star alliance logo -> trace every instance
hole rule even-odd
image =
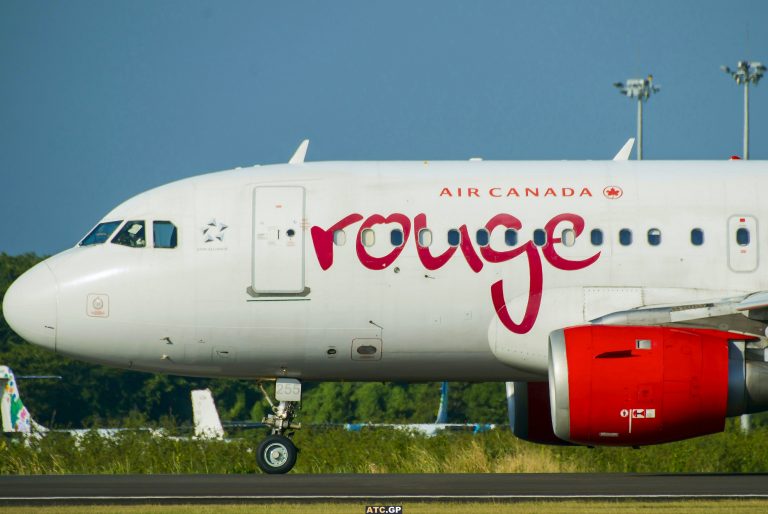
[[[213,218],[202,228],[202,232],[204,239],[204,243],[210,243],[216,241],[223,242],[225,236],[224,232],[228,227],[227,225]]]

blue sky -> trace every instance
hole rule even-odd
[[[342,2],[170,1],[4,1],[0,2],[0,174],[2,181],[0,252],[53,254],[75,244],[111,207],[144,190],[187,176],[244,165],[286,161],[302,138],[311,138],[308,160],[465,159],[476,155],[489,159],[609,159],[635,131],[635,105],[612,88],[611,83],[652,73],[663,90],[645,106],[645,159],[723,159],[742,152],[742,91],[718,67],[743,59],[768,61],[768,2],[761,1],[430,1]],[[768,159],[768,79],[751,94],[751,158]]]

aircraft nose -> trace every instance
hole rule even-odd
[[[54,275],[46,263],[42,262],[30,269],[13,282],[6,292],[2,305],[4,318],[10,327],[20,336],[27,341],[47,348],[52,350],[56,350],[56,334],[58,286]]]

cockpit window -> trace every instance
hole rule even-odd
[[[177,245],[177,229],[173,223],[169,221],[153,221],[153,239],[155,248],[175,248]]]
[[[115,230],[122,222],[122,220],[117,220],[98,224],[80,243],[80,246],[86,246],[100,244],[104,243],[112,234]]]
[[[145,221],[128,221],[112,240],[112,243],[137,248],[142,248],[146,246],[145,229]]]

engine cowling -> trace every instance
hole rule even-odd
[[[715,330],[671,327],[605,326],[594,325],[568,328],[550,333],[549,370],[549,387],[553,432],[557,438],[579,444],[594,445],[637,446],[669,442],[723,431],[725,417],[768,409],[768,365],[763,361],[750,361],[746,343],[758,339],[750,336]]]
[[[554,434],[550,408],[549,387],[548,382],[513,382],[512,389],[507,391],[508,397],[511,428],[516,437],[524,440],[541,444],[556,445],[572,445],[572,443],[562,440]]]

